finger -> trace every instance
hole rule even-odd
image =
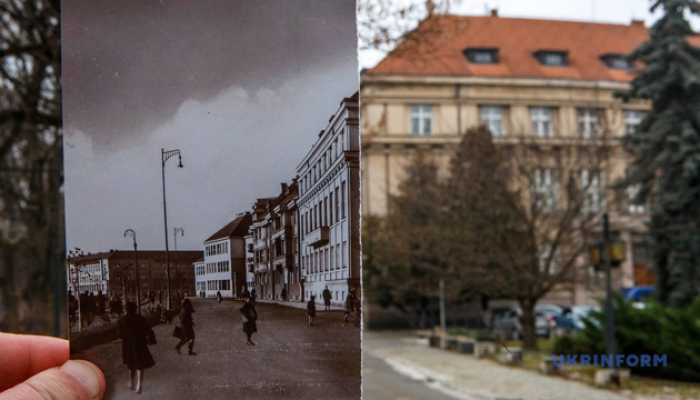
[[[104,394],[106,385],[103,373],[93,364],[85,361],[71,360],[59,367],[55,367],[44,371],[34,376],[12,388],[0,393],[0,400],[74,400],[101,399]]]
[[[0,333],[0,388],[0,392],[15,385],[44,370],[61,365],[69,359],[69,344],[66,340],[43,336],[20,335]]]

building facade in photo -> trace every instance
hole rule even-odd
[[[259,297],[263,299],[288,300],[302,300],[300,277],[300,271],[298,267],[298,244],[297,214],[298,184],[294,179],[291,184],[282,183],[280,194],[274,198],[258,199],[253,208],[254,220],[251,230],[251,239],[253,243],[253,258],[254,286]]]
[[[623,151],[619,138],[633,132],[650,106],[647,102],[624,103],[613,96],[615,91],[627,89],[632,76],[631,67],[624,56],[648,39],[648,30],[639,20],[626,25],[579,22],[502,18],[495,12],[490,16],[438,16],[436,21],[444,35],[417,46],[410,58],[402,55],[401,45],[373,68],[363,71],[361,78],[362,112],[362,207],[364,215],[387,215],[390,195],[396,195],[416,148],[430,155],[446,174],[450,157],[466,130],[483,124],[489,128],[498,146],[531,146],[543,154],[536,176],[536,189],[552,193],[551,199],[564,199],[565,184],[552,160],[555,151],[572,146],[592,147],[604,142],[610,148],[611,160],[598,170],[587,170],[581,165],[577,175],[590,184],[591,196],[590,212],[609,212],[613,236],[626,243],[626,261],[613,271],[613,284],[616,288],[654,284],[653,273],[648,265],[645,221],[648,217],[645,205],[633,204],[634,190],[616,191],[610,187],[623,175],[632,158]],[[552,293],[550,300],[562,305],[595,304],[603,289],[602,273],[596,272],[583,256],[574,286]]]
[[[198,287],[203,288],[205,297],[215,297],[218,291],[225,298],[235,298],[241,296],[246,288],[246,260],[245,237],[248,233],[252,220],[251,214],[246,212],[238,215],[235,219],[223,227],[204,241],[204,260],[202,265],[195,266],[191,265],[190,269],[195,271],[195,283]]]
[[[326,287],[331,291],[333,304],[342,304],[351,289],[355,289],[359,296],[361,279],[360,266],[360,218],[359,187],[360,181],[359,158],[359,92],[350,97],[343,99],[337,112],[330,118],[328,126],[318,134],[318,139],[311,150],[297,167],[298,191],[298,205],[299,255],[304,299],[314,294],[318,302],[322,302],[321,294]]]
[[[96,294],[100,291],[107,296],[116,295],[130,299],[135,301],[137,289],[137,280],[143,301],[151,291],[165,301],[167,297],[167,268],[165,251],[156,251],[138,250],[138,280],[135,265],[136,260],[134,251],[111,250],[111,251],[84,255],[67,258],[67,270],[68,288],[73,293],[83,293],[87,291]],[[201,257],[201,251],[169,251],[171,282],[171,293],[174,299],[195,295],[194,272],[192,268],[192,263]]]

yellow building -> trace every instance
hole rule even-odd
[[[612,95],[616,91],[626,89],[633,76],[624,56],[648,38],[648,31],[641,22],[634,21],[629,25],[523,19],[499,18],[495,12],[488,17],[440,16],[428,23],[424,22],[400,45],[374,68],[363,71],[361,79],[362,121],[362,215],[386,215],[391,194],[396,194],[414,150],[420,148],[432,155],[445,172],[452,151],[466,129],[483,124],[489,127],[497,144],[537,146],[544,153],[564,147],[607,145],[611,156],[599,169],[589,170],[582,164],[577,174],[590,183],[593,201],[589,212],[610,213],[612,235],[626,243],[626,261],[613,272],[613,286],[620,288],[654,283],[653,273],[647,268],[645,236],[645,206],[631,203],[633,191],[612,190],[609,186],[623,176],[631,157],[622,150],[620,139],[627,132],[633,133],[648,107],[646,103],[623,103]],[[581,266],[575,284],[549,299],[562,305],[594,303],[602,288],[602,277],[581,257]],[[537,175],[541,188],[552,192],[555,198],[563,197],[563,186],[555,167],[544,155]]]

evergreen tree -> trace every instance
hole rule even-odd
[[[651,200],[649,231],[651,264],[656,269],[659,300],[665,304],[679,307],[689,304],[700,292],[700,50],[690,45],[685,38],[694,34],[683,12],[699,13],[700,5],[696,0],[657,0],[651,10],[663,7],[665,14],[650,30],[650,40],[641,45],[629,55],[630,61],[643,63],[643,68],[637,72],[628,92],[619,94],[624,100],[641,99],[651,101],[651,109],[634,134],[627,135],[623,142],[626,149],[634,154],[636,158],[622,184],[626,186],[637,185],[640,189],[637,201]]]

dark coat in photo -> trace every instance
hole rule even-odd
[[[243,327],[243,331],[247,334],[251,334],[257,332],[257,324],[256,322],[258,318],[257,312],[255,308],[251,302],[246,302],[240,311],[244,318]]]
[[[194,323],[193,319],[192,314],[194,310],[190,302],[185,302],[181,308],[179,317],[181,322],[181,327],[183,331],[184,337],[183,339],[191,340],[195,338],[194,327]]]
[[[156,338],[154,333],[145,318],[134,313],[127,313],[127,315],[119,320],[119,331],[122,341],[122,349],[123,363],[126,364],[129,370],[140,370],[152,367],[155,363],[147,345],[156,343]]]

